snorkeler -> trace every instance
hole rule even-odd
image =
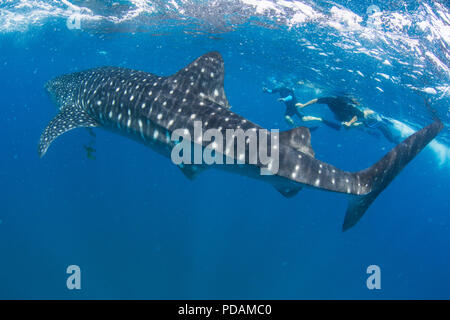
[[[311,100],[304,104],[300,103],[296,103],[296,107],[302,108],[314,104],[326,104],[330,110],[334,114],[336,119],[340,121],[342,125],[348,128],[354,126],[358,126],[362,125],[364,120],[369,116],[367,115],[374,113],[374,110],[366,109],[362,110],[358,107],[359,103],[355,100],[349,97],[345,96],[339,96],[335,97],[328,97],[318,98]]]
[[[311,100],[305,104],[297,103],[296,106],[302,108],[314,104],[326,104],[335,115],[336,119],[340,121],[342,125],[348,128],[362,126],[362,128],[373,129],[380,131],[387,140],[395,144],[401,143],[403,137],[401,133],[398,129],[398,124],[399,122],[394,119],[384,116],[368,108],[360,108],[358,102],[353,99],[346,96],[338,96],[336,97],[328,97],[318,98]]]
[[[87,158],[93,160],[97,159],[96,158],[95,155],[96,149],[94,148],[96,135],[92,129],[93,128],[86,128],[88,132],[91,137],[91,139],[88,145],[83,145],[84,150],[85,148]]]
[[[318,117],[310,116],[306,116],[302,114],[299,110],[297,100],[294,92],[292,89],[284,87],[278,87],[274,89],[269,89],[263,86],[263,92],[268,93],[279,93],[280,97],[277,101],[284,102],[286,108],[285,115],[285,119],[288,124],[292,126],[296,126],[295,121],[294,123],[293,116],[296,115],[302,122],[313,121],[320,121],[331,128],[335,130],[340,130],[340,125],[324,119]]]
[[[85,148],[87,158],[93,160],[97,159],[96,158],[94,154],[96,150],[94,150],[96,149],[90,146],[84,145],[83,144],[84,150]]]

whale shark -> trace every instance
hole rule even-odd
[[[215,129],[224,133],[228,129],[263,130],[260,126],[232,111],[224,90],[224,62],[219,52],[210,52],[198,58],[171,76],[160,76],[141,71],[117,67],[101,67],[60,76],[48,81],[44,86],[60,111],[49,123],[41,135],[38,146],[38,153],[40,157],[44,156],[50,145],[57,137],[70,130],[82,127],[100,127],[136,140],[168,158],[178,142],[171,139],[171,134],[180,129],[193,133],[195,121],[201,121],[205,129]],[[342,193],[349,196],[349,204],[342,227],[344,231],[354,226],[377,197],[412,159],[439,133],[444,125],[436,118],[432,123],[407,138],[367,169],[353,172],[345,171],[316,158],[311,143],[311,134],[307,127],[299,127],[280,132],[278,136],[278,171],[273,174],[263,175],[260,170],[267,165],[260,162],[230,165],[178,164],[179,168],[186,177],[193,179],[201,172],[209,168],[217,168],[261,180],[272,185],[285,197],[293,197],[304,187]],[[204,148],[208,145],[205,141],[196,142],[192,133],[190,143]],[[255,151],[245,150],[246,156]],[[232,157],[237,158],[235,152]]]

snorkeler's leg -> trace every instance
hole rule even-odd
[[[313,104],[317,103],[318,99],[316,98],[317,99],[313,99],[309,101],[304,104],[300,103],[296,103],[296,106],[300,108],[303,108],[312,104]]]
[[[304,116],[300,119],[303,119],[301,120],[305,122],[310,121],[323,121],[323,119],[319,117],[309,116]]]

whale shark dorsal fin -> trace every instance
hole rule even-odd
[[[189,93],[194,99],[197,98],[206,100],[214,103],[221,107],[230,108],[230,106],[225,94],[224,87],[224,63],[221,54],[217,52],[210,52],[198,58],[169,78],[172,81],[176,81],[179,85],[184,93]]]
[[[280,132],[280,143],[286,145],[290,146],[298,151],[305,153],[313,157],[316,156],[314,152],[311,145],[311,137],[310,130],[306,127],[297,127],[290,130]]]
[[[40,139],[38,147],[38,153],[40,157],[44,156],[47,150],[50,145],[57,137],[70,130],[80,127],[95,127],[99,125],[85,112],[81,109],[77,107],[72,105],[68,105],[61,110],[49,123],[42,133]]]

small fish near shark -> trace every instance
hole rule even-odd
[[[176,144],[170,137],[175,130],[182,129],[193,133],[195,121],[201,121],[205,129],[216,129],[224,134],[226,129],[263,130],[260,126],[231,111],[224,90],[224,62],[219,52],[210,52],[198,58],[190,64],[173,75],[166,77],[154,75],[146,72],[116,67],[102,67],[60,76],[46,83],[46,88],[59,109],[59,113],[52,119],[43,132],[39,142],[38,151],[40,158],[44,155],[53,140],[69,130],[81,127],[101,127],[137,140],[170,159],[172,150]],[[433,123],[405,139],[371,167],[357,172],[348,172],[316,159],[310,141],[311,136],[308,128],[300,127],[279,133],[279,168],[275,175],[258,174],[263,164],[208,165],[180,164],[179,168],[190,179],[210,166],[262,180],[271,184],[286,197],[293,197],[304,187],[344,193],[351,197],[343,225],[344,231],[354,226],[360,219],[371,204],[397,175],[443,128],[442,122],[435,118]],[[200,142],[201,148],[206,147],[206,142]],[[246,149],[246,157],[251,152]],[[192,144],[196,143],[192,137]]]

